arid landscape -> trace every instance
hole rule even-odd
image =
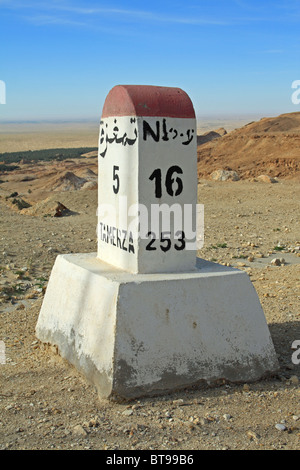
[[[0,229],[0,339],[5,345],[6,360],[0,365],[0,449],[15,450],[61,449],[138,450],[259,450],[298,450],[300,446],[300,238],[299,210],[300,192],[300,113],[292,113],[247,123],[235,122],[200,123],[198,127],[198,196],[205,209],[205,244],[198,256],[211,261],[232,266],[247,272],[260,299],[273,340],[280,367],[277,372],[254,383],[233,384],[224,382],[216,386],[204,385],[158,397],[149,397],[122,403],[100,400],[94,388],[70,365],[61,359],[54,348],[40,343],[35,336],[35,327],[53,264],[57,254],[95,252],[97,248],[96,228],[97,192],[97,151],[91,151],[74,158],[33,161],[28,158],[9,163],[2,156],[6,152],[19,152],[49,149],[98,148],[98,124],[30,125],[2,125],[0,132]]]

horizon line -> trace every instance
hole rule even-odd
[[[86,123],[99,122],[102,116],[92,117],[93,116],[86,118],[79,118],[81,117],[73,118],[42,118],[36,117],[36,118],[2,119],[0,117],[0,124],[20,124],[25,123],[29,124],[44,123]],[[206,118],[238,118],[244,118],[250,116],[265,116],[285,114],[291,114],[299,111],[276,111],[262,112],[258,111],[256,112],[243,113],[241,112],[219,112],[221,113],[216,112],[208,113],[209,112],[199,113],[196,116],[196,120]]]

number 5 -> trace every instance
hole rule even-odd
[[[113,185],[113,190],[116,195],[119,192],[120,182],[118,174],[115,172],[119,170],[119,166],[114,166],[113,169],[113,180],[114,180],[116,185]]]
[[[160,246],[162,251],[166,252],[167,251],[171,248],[171,242],[170,238],[171,234],[170,232],[162,232],[161,235],[160,239],[161,243],[166,242],[166,245],[164,246],[161,244]]]

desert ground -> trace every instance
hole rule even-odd
[[[57,254],[95,252],[97,248],[96,230],[97,188],[97,157],[89,156],[73,160],[45,162],[35,164],[23,162],[15,171],[0,173],[0,339],[5,345],[5,359],[0,365],[0,450],[9,450],[170,450],[175,451],[214,450],[298,450],[300,446],[300,312],[299,308],[300,286],[299,173],[295,170],[291,179],[279,168],[256,165],[256,173],[249,171],[249,160],[241,179],[221,181],[213,179],[200,163],[198,188],[199,202],[205,205],[205,239],[199,257],[247,271],[260,299],[274,344],[280,367],[275,373],[256,382],[235,384],[223,382],[215,386],[207,384],[157,397],[150,397],[124,402],[100,400],[94,388],[69,364],[60,357],[54,348],[41,344],[35,336],[35,327],[53,264]],[[0,152],[47,148],[97,146],[97,126],[62,130],[58,137],[55,129],[26,130],[2,128],[0,135]],[[211,172],[217,168],[215,158],[218,142],[206,143],[205,158],[213,157]],[[31,206],[20,210],[10,196],[15,192]],[[227,125],[223,121],[221,125],[201,125],[208,132]],[[69,210],[56,218],[58,203]],[[243,170],[234,166],[234,161],[225,170]],[[258,178],[261,172],[270,178]]]

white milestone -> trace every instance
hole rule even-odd
[[[131,85],[117,85],[109,92],[104,103],[100,124],[98,158],[98,204],[97,223],[98,245],[97,253],[59,255],[54,265],[36,327],[36,335],[43,342],[56,345],[59,353],[78,369],[96,388],[100,398],[119,398],[126,399],[165,393],[207,382],[212,383],[221,379],[231,382],[248,382],[257,380],[278,369],[278,361],[265,317],[256,292],[247,274],[243,271],[206,261],[197,257],[199,235],[197,193],[196,119],[193,105],[188,95],[179,88]]]

